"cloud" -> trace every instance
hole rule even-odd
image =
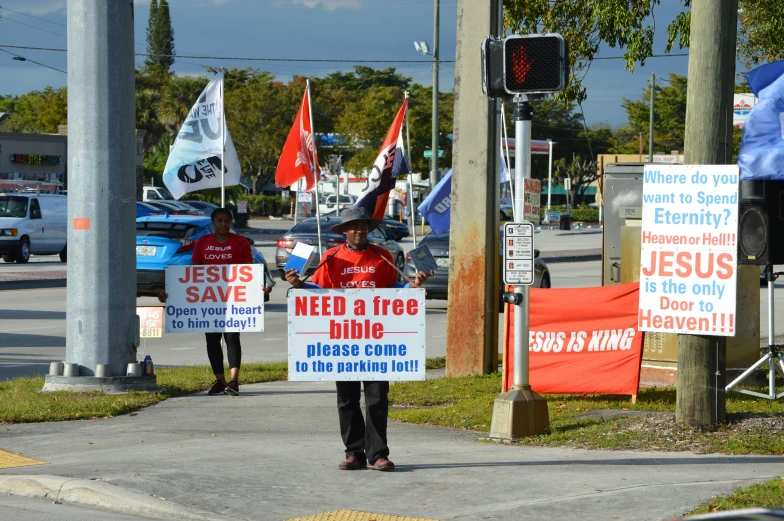
[[[309,8],[316,8],[321,7],[329,11],[341,9],[359,9],[362,5],[362,0],[294,0],[294,3],[298,5],[302,5]]]
[[[5,0],[1,5],[10,9],[21,13],[40,16],[58,13],[66,14],[66,0]]]

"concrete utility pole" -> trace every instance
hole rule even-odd
[[[68,151],[69,190],[68,201],[68,265],[66,339],[66,363],[78,364],[78,376],[94,376],[97,364],[108,364],[112,375],[125,377],[128,363],[137,362],[134,341],[138,334],[136,318],[135,193],[135,143],[134,26],[133,3],[98,0],[69,0],[67,8],[68,32]]]
[[[738,0],[692,0],[685,139],[685,163],[705,165],[718,164],[730,164],[732,160],[732,103],[734,90]],[[715,425],[725,420],[726,337],[680,335],[678,345],[676,421],[684,425],[702,426]]]
[[[499,237],[499,213],[496,202],[500,196],[499,187],[500,152],[499,127],[500,102],[491,100],[482,92],[480,43],[490,34],[499,35],[501,31],[501,0],[478,2],[474,0],[458,0],[458,10],[456,53],[453,170],[451,204],[449,295],[447,337],[447,374],[451,376],[493,372],[497,369],[498,339]]]
[[[655,89],[655,74],[652,73],[650,83],[650,104],[649,111],[650,109],[649,118],[649,161],[653,163],[654,149],[654,111]]]
[[[439,35],[440,13],[440,0],[434,0],[434,31],[433,54],[433,82],[432,105],[432,140],[431,144],[432,156],[432,167],[430,177],[430,189],[434,189],[439,180],[438,173],[439,133],[440,135],[439,116]]]

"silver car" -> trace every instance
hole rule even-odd
[[[427,289],[426,299],[448,299],[449,249],[449,231],[437,237],[431,232],[420,241],[419,245],[426,244],[430,250],[438,266],[434,276],[428,279],[423,286]],[[551,287],[551,279],[548,267],[542,259],[538,258],[540,252],[535,249],[535,278],[532,287],[547,288]],[[407,255],[404,271],[407,277],[413,277],[415,273],[415,267]],[[503,292],[503,288],[499,288],[499,295]]]
[[[294,226],[291,230],[278,239],[276,248],[275,261],[280,273],[281,278],[285,278],[283,269],[290,256],[293,249],[297,242],[301,242],[314,246],[318,245],[317,218],[308,218]],[[382,225],[367,234],[370,243],[388,250],[392,255],[395,265],[402,271],[404,264],[404,253],[401,247],[395,240],[395,234]],[[345,235],[333,233],[331,227],[341,222],[340,217],[321,217],[321,224],[322,246],[324,251],[331,248],[345,243],[346,239]],[[317,267],[315,263],[309,271],[313,271]]]

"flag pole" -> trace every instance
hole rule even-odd
[[[508,137],[506,127],[505,112],[503,103],[501,104],[502,126],[502,132],[505,151],[505,157],[501,159],[504,160],[506,165],[507,177],[512,200],[514,203],[514,190],[512,184],[512,176],[510,170],[509,158]],[[518,216],[516,213],[516,205],[513,203],[513,218],[514,222],[518,222]],[[515,147],[516,153],[516,162],[518,158],[517,154],[518,148],[517,149],[517,142]]]
[[[225,162],[224,158],[225,150],[225,130],[226,126],[225,117],[224,94],[224,73],[225,69],[221,68],[220,94],[221,104],[221,141],[222,145],[221,152],[221,208],[225,208]]]
[[[318,185],[319,181],[315,139],[315,130],[312,115],[312,106],[310,86],[310,81],[306,79],[306,87],[308,98],[309,119],[311,128],[311,147],[312,161],[311,165],[315,181],[314,187],[315,193],[315,202],[317,222],[318,247],[319,251],[319,259],[323,254],[320,215]],[[340,207],[337,203],[338,194],[336,194],[336,210]]]
[[[411,170],[408,175],[409,183],[409,206],[410,208],[409,212],[411,216],[411,223],[413,235],[414,246],[417,247],[416,222],[416,217],[413,194],[413,173]],[[410,171],[411,169],[411,159],[410,140],[409,117],[408,106],[406,112],[406,133],[407,151]],[[404,95],[405,100],[409,100],[409,94],[407,90]]]

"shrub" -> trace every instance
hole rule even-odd
[[[599,218],[599,213],[597,208],[585,207],[579,207],[571,210],[571,217],[573,222],[598,222]]]

